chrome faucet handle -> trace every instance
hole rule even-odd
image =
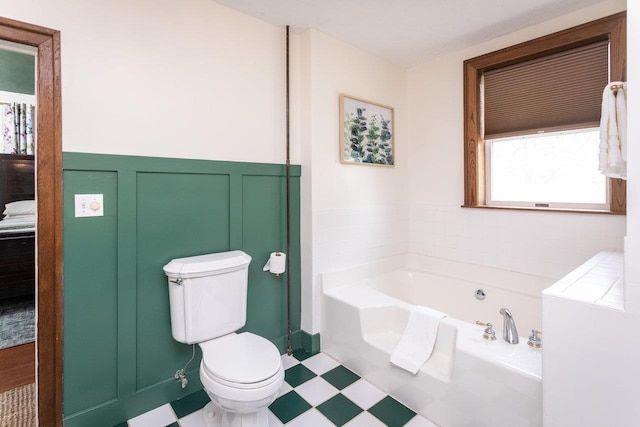
[[[491,323],[487,323],[479,321],[476,321],[476,324],[482,326],[487,326],[484,330],[483,337],[485,340],[492,341],[496,340],[495,331],[493,330],[493,326]]]
[[[542,338],[538,335],[543,333],[541,332],[543,331],[539,330],[532,329],[532,333],[529,337],[527,344],[532,347],[537,349],[542,347]]]

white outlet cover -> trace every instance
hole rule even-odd
[[[89,217],[104,216],[103,194],[74,194],[75,202],[75,217]]]

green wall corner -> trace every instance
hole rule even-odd
[[[300,347],[312,355],[316,354],[320,352],[320,334],[318,333],[312,335],[303,330],[300,331],[301,339],[301,343]]]
[[[183,367],[191,356],[191,346],[176,342],[171,335],[167,280],[161,268],[173,258],[238,249],[246,251],[253,259],[250,265],[246,330],[268,338],[284,353],[287,343],[286,275],[277,276],[261,271],[272,250],[286,251],[285,194],[285,165],[89,154],[64,152],[63,156],[64,224],[64,404],[65,426],[111,426],[200,389],[198,374],[200,351],[188,372],[189,386],[183,390],[173,378],[176,370]],[[315,341],[300,330],[300,166],[291,167],[291,233],[292,333],[294,350]],[[104,194],[104,217],[74,218],[74,194]]]
[[[35,95],[35,56],[8,50],[0,49],[0,91],[5,91],[31,95]]]

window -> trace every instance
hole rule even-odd
[[[491,206],[507,206],[570,209],[578,208],[596,210],[608,210],[608,194],[606,178],[598,170],[599,129],[589,128],[583,130],[547,133],[485,140],[487,180],[487,196],[486,205]]]
[[[465,117],[465,207],[499,207],[544,210],[574,210],[595,212],[626,213],[626,189],[624,181],[606,178],[597,171],[598,155],[601,91],[609,80],[624,80],[626,48],[626,15],[622,13],[465,61],[464,65]]]

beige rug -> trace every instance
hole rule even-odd
[[[0,394],[0,426],[5,427],[35,427],[35,388],[34,384],[29,384],[5,392]]]

